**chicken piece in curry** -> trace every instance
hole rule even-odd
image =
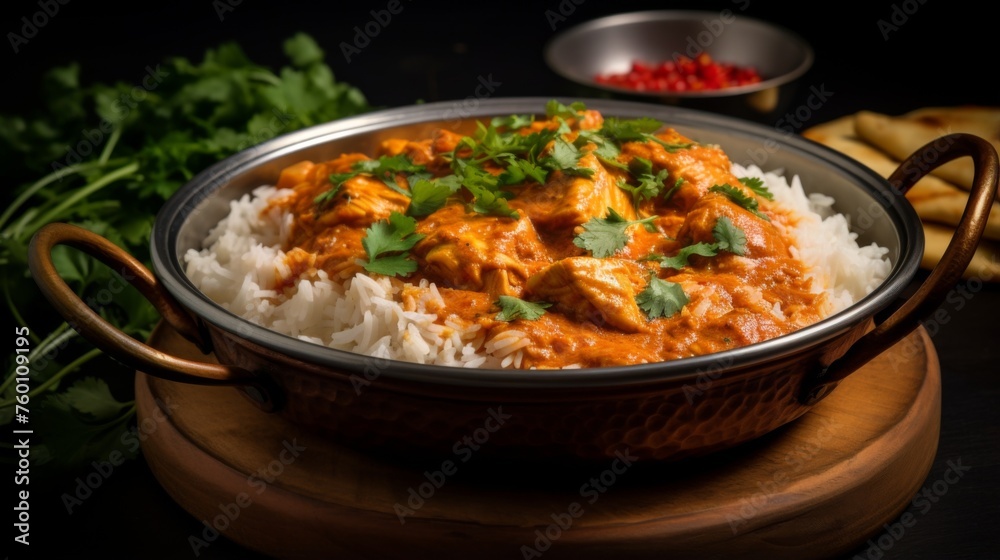
[[[532,341],[524,350],[523,368],[601,367],[665,361],[741,347],[788,333],[822,319],[829,305],[804,264],[795,257],[793,231],[798,216],[774,202],[759,178],[733,176],[729,159],[719,146],[703,144],[654,119],[615,120],[590,109],[550,103],[545,115],[514,115],[482,123],[468,136],[440,128],[429,137],[385,140],[376,154],[346,153],[330,161],[298,163],[282,171],[277,186],[293,193],[275,202],[295,216],[285,249],[291,270],[321,269],[341,280],[360,272],[389,275],[401,283],[434,282],[442,296],[438,317],[480,325],[488,338],[515,328]]]

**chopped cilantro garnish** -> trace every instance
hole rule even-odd
[[[548,118],[571,118],[578,117],[579,112],[586,110],[586,105],[582,102],[573,102],[567,106],[553,99],[547,102],[546,107],[546,114]]]
[[[489,172],[472,165],[464,164],[459,164],[458,171],[462,185],[473,195],[474,199],[470,207],[474,212],[489,215],[519,219],[519,214],[507,204],[507,198],[513,196],[510,192],[499,190],[499,178]]]
[[[415,219],[403,215],[397,212],[392,212],[389,218],[371,225],[362,239],[362,244],[368,257],[368,262],[363,265],[367,271],[389,276],[406,275],[415,271],[417,266],[416,262],[408,258],[408,251],[419,241],[424,238],[423,234],[415,233],[417,223]]]
[[[574,245],[589,250],[595,258],[605,258],[611,256],[626,246],[630,238],[627,232],[628,227],[635,224],[645,224],[650,222],[658,216],[651,216],[645,219],[633,220],[627,220],[612,208],[608,207],[608,216],[604,219],[598,218],[592,218],[582,225],[584,231],[574,237]]]
[[[651,319],[662,317],[671,317],[682,309],[690,300],[683,290],[680,284],[666,281],[652,275],[646,288],[636,296],[635,300],[640,309]]]
[[[663,123],[655,119],[646,117],[629,120],[622,120],[614,117],[610,117],[605,119],[599,133],[619,143],[634,141],[646,141],[646,135],[656,132],[663,126]]]
[[[638,185],[631,185],[626,182],[619,182],[618,186],[631,194],[634,203],[637,207],[642,201],[652,199],[659,195],[664,187],[664,182],[670,173],[665,168],[654,174],[652,164],[649,160],[639,157],[635,157],[631,162],[629,168],[634,177],[638,180]]]
[[[518,115],[514,114],[503,117],[494,117],[491,121],[490,126],[497,128],[506,128],[509,130],[517,130],[531,125],[535,120],[534,115]]]
[[[502,309],[496,316],[496,320],[503,321],[512,321],[517,319],[534,320],[539,319],[552,304],[545,302],[529,302],[512,296],[500,295],[496,304]]]
[[[738,227],[726,216],[719,216],[713,229],[713,236],[716,240],[716,249],[723,250],[741,256],[745,255],[747,239],[744,231]]]
[[[688,264],[689,256],[696,255],[707,257],[715,257],[719,251],[727,251],[741,256],[745,254],[747,241],[744,231],[733,224],[727,216],[720,216],[713,228],[713,236],[717,242],[711,244],[703,242],[695,243],[682,248],[676,255],[670,257],[653,255],[647,259],[659,261],[661,268],[670,268],[679,270]]]
[[[362,174],[369,175],[383,181],[390,188],[409,197],[411,192],[401,188],[397,183],[397,175],[409,176],[407,180],[408,184],[413,180],[427,179],[431,177],[424,166],[413,163],[408,157],[402,154],[394,156],[381,156],[377,159],[365,160],[358,161],[353,164],[350,172],[330,174],[331,188],[315,198],[314,203],[321,206],[334,198],[343,184],[348,180]]]
[[[684,178],[678,178],[672,187],[664,193],[663,197],[665,201],[669,201],[673,195],[680,187],[684,182]]]
[[[774,200],[773,195],[765,185],[762,179],[754,177],[742,177],[738,179],[742,184],[750,189],[758,195],[769,200]]]
[[[556,171],[561,171],[566,174],[584,176],[588,177],[594,174],[594,170],[586,167],[579,166],[578,163],[583,154],[580,149],[575,146],[561,137],[557,137],[553,145],[550,155],[542,159],[540,163],[552,170]]]
[[[459,179],[455,174],[437,179],[420,179],[413,184],[411,190],[411,201],[406,213],[410,216],[426,216],[441,208],[449,196],[457,191],[462,186]]]
[[[655,119],[646,117],[630,120],[622,120],[614,118],[605,119],[599,134],[612,139],[619,144],[626,142],[636,141],[641,142],[652,141],[661,145],[669,152],[690,148],[693,143],[678,143],[665,141],[655,136],[655,132],[662,127],[663,123]]]
[[[617,160],[621,153],[619,147],[611,140],[593,131],[584,130],[579,132],[576,143],[579,147],[587,143],[592,143],[596,146],[592,153],[605,165],[619,168],[627,171],[629,166]]]
[[[712,257],[717,255],[717,245],[700,242],[682,248],[675,256],[669,257],[659,257],[655,260],[659,260],[661,268],[672,268],[678,270],[688,265],[688,260],[690,256],[695,255],[706,257]]]
[[[738,189],[728,184],[716,185],[709,188],[709,192],[717,192],[723,194],[732,201],[752,213],[765,220],[770,221],[768,217],[759,210],[759,204],[756,198],[747,195]]]
[[[499,177],[499,184],[504,185],[515,185],[523,183],[529,179],[543,185],[547,180],[548,171],[540,166],[528,160],[514,158],[507,166],[505,170]]]

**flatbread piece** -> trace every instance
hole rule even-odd
[[[870,111],[860,111],[855,116],[855,130],[859,138],[885,152],[897,160],[902,160],[921,150],[925,161],[930,163],[936,160],[937,147],[923,148],[929,143],[942,140],[945,135],[959,132],[972,134],[987,140],[1000,152],[1000,107],[962,106],[958,107],[931,107],[920,109],[898,116],[893,116]],[[937,167],[931,173],[965,190],[971,190],[974,168],[970,158],[960,158]]]

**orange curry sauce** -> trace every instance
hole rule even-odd
[[[679,185],[669,198],[659,196],[638,202],[618,185],[620,179],[636,183],[627,170],[604,164],[593,154],[594,144],[584,144],[578,165],[594,170],[590,178],[551,170],[544,185],[531,180],[504,189],[514,194],[508,204],[520,214],[518,219],[474,213],[469,207],[471,197],[466,189],[458,190],[441,209],[418,219],[417,232],[425,236],[409,253],[418,264],[416,272],[396,280],[416,284],[423,278],[436,284],[444,300],[444,308],[431,310],[441,317],[455,316],[486,329],[488,338],[510,328],[522,331],[534,342],[524,349],[522,367],[557,368],[568,366],[594,367],[664,361],[741,347],[787,333],[822,319],[825,299],[807,278],[805,266],[790,253],[797,215],[744,186],[731,172],[730,160],[719,147],[699,144],[666,127],[655,135],[666,142],[693,143],[687,149],[669,150],[655,141],[621,143],[618,161],[627,165],[638,156],[651,162],[654,173],[667,169],[666,186]],[[395,212],[406,213],[410,198],[369,175],[358,175],[344,182],[335,198],[321,207],[313,199],[331,188],[330,175],[348,172],[356,161],[403,154],[438,177],[452,174],[450,158],[463,156],[455,150],[463,136],[443,129],[424,139],[395,139],[384,142],[378,154],[347,153],[329,162],[301,162],[284,169],[276,187],[295,191],[274,203],[292,211],[295,221],[286,249],[293,276],[316,267],[339,281],[362,271],[367,256],[361,242],[368,227]],[[628,220],[653,216],[654,233],[637,223],[628,227],[629,243],[610,257],[598,259],[572,241],[589,219],[606,218],[610,207]],[[714,243],[713,227],[724,215],[747,236],[744,255],[721,251],[714,257],[691,256],[683,269],[661,268],[648,254],[675,255],[681,248],[696,242]],[[675,315],[650,319],[635,301],[652,275],[681,285],[690,301]],[[497,299],[502,294],[551,305],[537,320],[498,321]],[[605,120],[597,111],[586,110],[565,121],[572,130],[563,137],[572,142],[580,130],[599,130]],[[710,187],[727,184],[756,199],[764,219]],[[538,120],[518,131],[523,134],[559,127],[559,121]],[[489,171],[499,175],[501,166]]]

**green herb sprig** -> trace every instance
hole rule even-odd
[[[738,205],[766,221],[770,221],[769,217],[761,212],[759,208],[759,203],[757,199],[732,186],[728,184],[716,185],[709,188],[709,192],[716,192],[724,195]]]
[[[197,173],[224,158],[280,134],[372,110],[363,94],[349,84],[336,81],[320,47],[309,35],[299,33],[282,44],[290,64],[276,70],[252,62],[237,43],[226,43],[206,51],[199,62],[173,56],[151,66],[141,79],[142,97],[135,82],[86,83],[83,69],[76,63],[50,69],[44,76],[38,107],[0,115],[0,162],[6,179],[0,222],[0,291],[11,318],[30,339],[32,424],[38,442],[32,449],[33,466],[39,466],[38,475],[84,467],[116,450],[133,457],[139,448],[123,437],[135,412],[132,372],[84,341],[55,313],[39,312],[51,308],[27,273],[27,244],[39,227],[51,222],[71,222],[103,236],[152,269],[149,252],[152,223],[162,204]],[[76,293],[116,328],[139,340],[146,340],[160,317],[154,307],[115,272],[76,250],[58,246],[51,255],[58,271]],[[0,388],[0,426],[12,423],[15,409],[15,364],[8,358]],[[110,373],[100,378],[81,375],[84,371]],[[125,286],[106,299],[108,286]]]
[[[362,241],[362,245],[368,257],[368,261],[363,265],[366,271],[389,276],[405,276],[415,271],[417,267],[417,262],[409,258],[409,250],[425,236],[415,232],[417,224],[415,219],[393,211],[388,219],[373,223],[366,231]]]
[[[500,295],[496,303],[501,310],[495,317],[496,320],[508,322],[519,319],[530,320],[538,320],[552,304],[547,302],[531,302],[512,296]]]
[[[630,237],[627,232],[629,227],[636,224],[650,225],[657,216],[634,220],[627,220],[614,209],[609,207],[607,218],[592,218],[582,225],[583,231],[574,237],[574,244],[579,247],[590,251],[593,256],[599,258],[610,257],[622,249],[628,244]]]
[[[684,247],[674,256],[651,256],[646,259],[659,261],[661,268],[669,268],[679,270],[688,265],[689,258],[693,255],[697,255],[705,257],[716,257],[720,251],[727,251],[740,256],[745,255],[747,239],[743,230],[733,224],[727,216],[719,216],[713,229],[713,236],[717,242],[713,243],[698,242]]]

